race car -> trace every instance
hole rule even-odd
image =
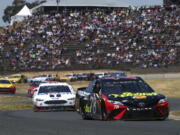
[[[10,93],[15,94],[16,90],[16,88],[14,84],[10,81],[6,79],[2,79],[1,77],[0,82],[0,93]]]
[[[19,83],[26,82],[26,77],[24,75],[20,74],[15,74],[11,75],[5,78],[8,80],[14,83]]]
[[[168,117],[169,113],[169,103],[167,99],[164,95],[156,93],[142,78],[138,77],[127,77],[115,78],[115,79],[111,77],[112,78],[105,78],[97,79],[91,82],[85,91],[80,92],[79,98],[80,96],[81,100],[80,98],[79,108],[80,114],[81,114],[83,119],[90,119],[109,120],[113,120],[111,119],[117,120],[121,119],[122,120],[151,120],[149,119],[158,120],[164,120]]]
[[[28,78],[27,81],[28,82],[42,81],[59,81],[59,79],[58,75],[44,74],[42,75],[36,76],[32,78]]]
[[[74,110],[75,100],[75,93],[70,85],[66,83],[54,82],[50,82],[48,83],[44,83],[40,84],[36,92],[35,92],[32,100],[33,100],[34,111],[43,111],[60,110]]]
[[[31,83],[28,89],[28,95],[29,97],[33,97],[34,93],[37,89],[39,87],[40,83],[43,83],[40,81],[35,81]]]

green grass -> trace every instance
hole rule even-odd
[[[28,97],[14,96],[10,96],[6,95],[8,96],[3,95],[5,96],[0,96],[0,102],[8,102],[12,101],[25,100],[29,101],[31,99]]]
[[[30,109],[31,111],[33,107],[32,104],[20,103],[13,103],[15,104],[11,103],[13,104],[0,104],[0,110],[3,111],[7,111],[20,110],[25,110]]]

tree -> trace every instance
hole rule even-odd
[[[11,16],[13,16],[19,12],[22,8],[25,4],[26,5],[30,8],[32,8],[40,4],[38,1],[33,2],[31,3],[27,2],[24,0],[14,0],[11,6],[6,7],[5,11],[4,9],[4,14],[3,18],[4,22],[6,22],[10,23],[11,19]]]

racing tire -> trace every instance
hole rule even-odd
[[[30,95],[30,91],[28,91],[27,96],[28,97],[32,97]]]
[[[167,117],[164,117],[156,119],[159,121],[163,121],[167,119]]]
[[[39,112],[39,109],[34,106],[33,109],[34,112]]]
[[[14,93],[16,92],[11,92],[12,95],[16,94]]]
[[[85,114],[87,113],[82,113],[81,116],[82,114],[82,119],[85,120],[89,120],[93,119]]]
[[[23,82],[22,78],[18,83],[23,83]]]
[[[104,101],[102,101],[101,106],[101,120],[106,121],[108,120],[108,116],[105,105]]]

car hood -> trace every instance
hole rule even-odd
[[[30,89],[28,90],[35,90],[39,87],[34,86],[32,86],[28,88]]]
[[[17,82],[21,80],[21,78],[8,78],[6,79],[12,82]]]
[[[41,93],[43,94],[39,94],[34,97],[37,98],[38,98],[50,100],[59,100],[61,99],[64,100],[62,99],[66,100],[71,98],[75,98],[75,94],[69,93],[46,93],[48,94]]]
[[[15,86],[12,84],[0,84],[0,88],[9,88]]]
[[[164,99],[165,97],[165,96],[154,92],[152,93],[130,93],[114,94],[110,94],[108,95],[108,99],[112,101],[119,101],[124,105],[130,107],[151,107],[157,104],[158,104],[158,103],[160,99]]]
[[[34,78],[34,80],[43,80],[49,78],[47,77],[36,77],[38,78]]]

